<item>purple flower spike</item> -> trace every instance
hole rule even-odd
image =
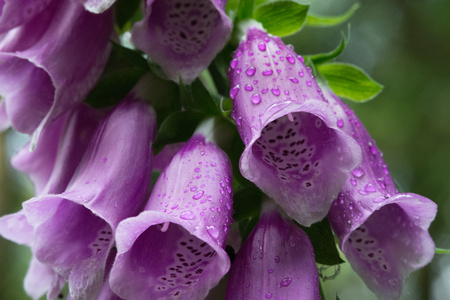
[[[305,232],[289,220],[282,218],[278,211],[272,207],[266,207],[252,232],[241,247],[232,266],[229,277],[225,299],[230,300],[249,299],[290,299],[309,300],[320,299],[319,290],[318,272],[316,267],[315,258],[311,242]]]
[[[154,187],[145,209],[139,216],[127,219],[120,223],[116,235],[118,255],[111,271],[110,282],[112,290],[121,297],[127,299],[203,299],[211,288],[228,272],[230,264],[229,258],[224,249],[229,227],[232,221],[232,178],[231,165],[225,153],[202,134],[198,132],[179,150],[170,163],[161,174]]]
[[[27,22],[4,33],[0,37],[0,94],[2,98],[0,105],[0,115],[7,117],[0,122],[0,127],[11,125],[18,131],[26,133],[34,133],[33,145],[43,127],[83,100],[100,75],[106,63],[111,47],[109,41],[113,28],[112,12],[106,12],[100,15],[94,15],[86,11],[83,6],[72,1],[52,1],[47,7]],[[25,10],[21,6],[21,13]]]
[[[363,148],[363,159],[361,164],[352,171],[352,175],[346,182],[341,192],[331,207],[328,217],[331,225],[339,240],[340,247],[353,268],[375,294],[382,299],[399,299],[404,282],[409,273],[428,264],[432,260],[434,253],[434,243],[428,232],[429,225],[435,217],[437,210],[436,204],[427,198],[411,193],[399,193],[396,188],[380,152],[375,143],[354,112],[335,95],[327,89],[326,94],[335,111],[338,118],[337,125],[347,132],[353,135]]]
[[[232,24],[225,12],[226,1],[216,0],[146,0],[146,15],[144,20],[136,24],[133,29],[133,40],[137,47],[147,53],[154,62],[161,66],[168,78],[178,83],[181,77],[184,83],[191,83],[209,65],[216,55],[224,46],[232,28]]]
[[[151,164],[151,144],[154,138],[156,117],[154,111],[145,103],[127,99],[115,108],[100,124],[95,132],[79,167],[64,193],[53,195],[44,195],[33,198],[23,204],[25,214],[35,233],[35,242],[34,249],[36,257],[42,262],[50,265],[68,281],[71,295],[75,299],[84,298],[88,295],[93,298],[101,291],[105,265],[110,250],[114,242],[114,231],[121,220],[136,214],[143,208],[150,184]],[[133,152],[128,148],[133,145]]]
[[[271,36],[257,28],[251,28],[248,32],[246,41],[242,42],[236,51],[231,62],[228,75],[231,81],[230,95],[233,100],[232,116],[235,120],[241,137],[246,147],[241,157],[240,164],[241,173],[281,205],[287,214],[301,224],[307,226],[325,217],[332,203],[352,169],[360,162],[360,148],[350,136],[340,130],[336,124],[336,118],[329,104],[324,98],[309,68],[303,64],[303,58],[299,56],[289,47],[283,44],[280,38]]]

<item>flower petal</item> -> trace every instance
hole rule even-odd
[[[137,23],[133,28],[133,41],[139,49],[147,53],[154,62],[161,66],[168,78],[178,83],[181,76],[184,83],[191,83],[211,62],[219,51],[223,48],[230,33],[232,25],[224,10],[227,1],[209,0],[146,0],[146,14],[144,20]]]
[[[45,0],[5,0],[0,3],[0,33],[4,32],[27,22],[46,8],[51,1]]]
[[[68,281],[71,294],[73,298],[92,297],[99,293],[102,287],[105,263],[114,241],[114,231],[121,220],[137,214],[143,207],[150,183],[151,163],[151,146],[155,133],[155,114],[147,104],[128,98],[115,108],[100,124],[94,134],[78,169],[69,185],[64,193],[53,195],[44,195],[31,199],[23,204],[26,215],[36,233],[35,251],[36,257],[42,262],[50,265]],[[130,145],[134,146],[132,153],[128,150]]]
[[[318,276],[312,245],[306,233],[289,220],[283,219],[276,209],[272,208],[263,212],[255,228],[241,247],[232,266],[229,277],[225,299],[303,299],[307,300],[320,299]]]
[[[427,198],[411,193],[399,193],[396,188],[388,169],[375,142],[352,110],[327,88],[325,92],[338,117],[337,124],[344,130],[352,134],[363,147],[363,159],[361,164],[352,171],[341,192],[331,207],[328,217],[331,225],[339,240],[340,247],[353,268],[375,294],[382,299],[398,299],[401,295],[403,285],[407,276],[413,271],[424,266],[430,262],[434,254],[434,243],[428,232],[429,227],[437,212],[437,205]]]
[[[339,129],[336,124],[336,118],[329,103],[325,100],[310,70],[303,63],[303,59],[282,42],[280,38],[271,36],[257,28],[251,28],[248,32],[246,41],[242,42],[233,57],[228,74],[232,88],[230,94],[233,100],[232,116],[235,120],[245,148],[240,161],[240,169],[243,176],[253,182],[282,206],[286,213],[301,224],[308,226],[326,216],[330,206],[344,183],[349,173],[360,161],[361,150],[353,138]]]
[[[232,218],[232,181],[231,165],[225,153],[214,144],[206,140],[202,134],[197,133],[180,149],[160,176],[154,187],[145,209],[139,216],[124,220],[119,224],[116,237],[118,255],[111,272],[110,282],[112,290],[122,298],[131,299],[170,299],[174,298],[191,299],[203,299],[211,288],[216,285],[229,268],[230,262],[224,248],[227,235]]]
[[[0,42],[0,58],[2,62],[0,69],[0,93],[5,104],[5,110],[9,121],[16,130],[26,133],[35,133],[35,140],[45,124],[53,120],[83,100],[100,75],[106,63],[110,50],[109,39],[113,29],[112,12],[107,12],[100,15],[94,15],[84,10],[83,6],[71,1],[53,1],[41,12],[28,22],[5,33]]]

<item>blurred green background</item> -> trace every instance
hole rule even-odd
[[[382,151],[393,176],[401,191],[418,193],[435,201],[439,205],[438,215],[430,229],[437,247],[450,248],[450,171],[450,40],[450,0],[361,0],[361,7],[351,19],[351,40],[338,61],[352,63],[361,67],[377,81],[384,85],[385,89],[376,99],[364,104],[352,105]],[[15,212],[21,208],[21,202],[31,197],[33,188],[23,175],[14,172],[9,165],[9,156],[17,152],[26,141],[26,137],[9,132],[0,133],[0,215]],[[402,299],[450,299],[450,255],[437,254],[430,265],[413,274],[408,278]],[[28,299],[21,286],[27,269],[30,253],[28,249],[0,238],[0,269],[2,273],[0,283],[0,299]],[[296,52],[303,54],[313,54],[334,49],[340,41],[342,32],[347,32],[347,24],[332,28],[305,28],[299,33],[284,39],[286,43],[294,44]],[[345,263],[337,278],[323,283],[328,299],[334,299],[337,292],[341,300],[376,299]],[[312,0],[311,11],[322,15],[336,15],[345,12],[356,0]]]

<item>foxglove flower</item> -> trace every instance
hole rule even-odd
[[[102,286],[105,265],[109,252],[113,245],[115,229],[121,220],[137,214],[144,206],[150,183],[151,165],[151,146],[155,133],[155,115],[153,110],[146,104],[129,97],[120,104],[100,123],[93,136],[78,168],[66,189],[63,193],[38,196],[22,204],[27,219],[34,229],[35,237],[34,252],[38,260],[51,266],[69,282],[70,295],[74,298],[95,298]],[[130,153],[130,144],[133,148]]]
[[[283,44],[280,38],[271,36],[256,28],[249,28],[246,40],[242,42],[236,51],[231,62],[228,75],[232,86],[230,93],[233,103],[232,117],[235,119],[239,133],[246,146],[240,160],[240,168],[242,175],[254,183],[281,205],[287,214],[301,224],[307,226],[325,217],[333,200],[343,185],[349,173],[360,161],[360,148],[354,140],[337,127],[336,118],[313,77],[310,69],[303,64],[303,58],[299,56],[289,47]]]
[[[176,154],[157,180],[144,211],[137,216],[125,220],[120,223],[116,235],[116,242],[118,253],[110,275],[111,290],[124,299],[203,299],[211,288],[217,284],[222,276],[227,273],[230,265],[229,257],[224,249],[229,227],[232,220],[232,178],[231,165],[226,154],[206,137],[199,130]]]
[[[51,194],[63,192],[76,169],[82,155],[86,149],[93,131],[96,127],[99,121],[101,113],[85,105],[81,105],[76,109],[52,122],[43,131],[36,150],[30,153],[27,146],[14,157],[12,161],[13,166],[28,174],[34,185],[36,195],[46,193]],[[53,268],[38,261],[33,253],[24,283],[25,290],[30,297],[38,299],[47,292],[47,299],[56,299],[65,282],[64,278],[55,272]],[[33,249],[35,236],[32,227],[27,220],[23,210],[0,218],[0,233],[3,237],[19,244],[25,245]]]
[[[0,93],[1,97],[0,108],[0,129],[12,125],[16,130],[26,133],[34,133],[34,144],[43,127],[83,100],[96,81],[103,69],[110,51],[109,39],[113,29],[112,11],[99,15],[94,15],[86,11],[83,6],[72,1],[52,1],[43,10],[28,21],[0,35]]]
[[[209,65],[216,55],[224,46],[232,28],[232,24],[225,12],[226,1],[216,0],[146,0],[146,13],[145,18],[134,26],[132,33],[135,45],[150,56],[151,60],[160,65],[168,78],[178,83],[181,77],[184,83],[191,83]]]
[[[331,207],[328,217],[331,225],[339,240],[340,247],[353,268],[375,294],[382,299],[399,299],[404,282],[409,273],[428,264],[434,256],[434,243],[428,232],[429,227],[437,212],[437,207],[435,203],[422,196],[410,193],[399,193],[395,186],[381,153],[373,140],[353,111],[328,89],[326,94],[338,118],[336,125],[353,135],[363,148],[363,159],[361,164],[352,171],[351,177],[347,179],[341,192]]]
[[[306,233],[289,220],[283,218],[274,207],[270,207],[266,205],[257,224],[238,252],[230,272],[225,299],[229,300],[242,299],[302,299],[307,300],[320,299],[319,290],[318,274],[312,245]]]

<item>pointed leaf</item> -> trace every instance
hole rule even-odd
[[[351,6],[349,10],[343,14],[336,16],[325,16],[313,14],[308,14],[307,18],[306,19],[306,26],[315,27],[329,27],[338,25],[343,23],[347,21],[356,11],[361,6],[360,3],[356,3]]]
[[[317,66],[317,70],[323,75],[332,89],[338,96],[346,98],[355,102],[363,102],[371,100],[381,92],[383,88],[383,86],[375,81],[366,73],[358,67],[350,64],[342,63],[331,63]]]
[[[340,43],[336,48],[329,52],[325,53],[321,53],[313,55],[306,56],[306,58],[310,59],[315,65],[323,64],[324,63],[332,60],[340,55],[345,48],[349,40],[350,36],[350,30],[348,30],[348,37],[345,37],[344,33],[343,35],[342,33],[342,39]]]
[[[294,1],[282,0],[284,1],[270,2],[259,6],[254,12],[253,16],[257,21],[261,22],[266,30],[270,33],[281,37],[290,35],[300,30],[304,25],[309,6],[307,5],[300,4]]]

